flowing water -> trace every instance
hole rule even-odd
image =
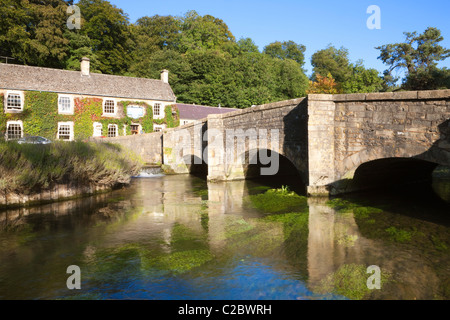
[[[450,206],[430,191],[409,191],[401,195],[396,192],[377,194],[372,193],[336,199],[307,199],[288,190],[283,182],[246,181],[210,184],[199,178],[188,176],[158,176],[134,179],[130,187],[107,194],[37,207],[0,212],[0,299],[188,299],[192,300],[213,299],[239,300],[272,299],[294,300],[313,299],[450,299]],[[81,290],[69,290],[67,268],[74,265],[81,269]],[[449,180],[435,183],[434,189],[449,193]],[[372,273],[369,266],[377,266],[380,274]]]

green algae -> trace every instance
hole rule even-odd
[[[375,291],[368,288],[367,281],[371,275],[367,273],[367,266],[355,264],[344,264],[336,271],[328,275],[316,286],[312,289],[317,293],[322,294],[332,293],[344,296],[353,300],[359,300],[368,299]],[[390,275],[382,271],[380,285],[381,283],[381,290],[385,284],[389,281]]]
[[[294,213],[278,214],[270,215],[263,218],[263,221],[270,222],[277,222],[282,223],[285,237],[286,240],[290,238],[294,233],[299,232],[303,234],[308,234],[309,216],[307,212],[292,212]]]
[[[250,202],[251,206],[264,212],[265,213],[279,213],[285,211],[302,211],[307,210],[307,198],[303,196],[300,196],[294,192],[289,191],[288,187],[284,187],[280,189],[271,189],[262,194],[252,195],[247,198]]]
[[[432,235],[431,238],[431,242],[432,240],[433,244],[437,250],[442,251],[447,251],[449,248],[446,242],[439,238],[438,236]]]
[[[185,251],[178,251],[163,255],[158,256],[150,255],[146,255],[142,257],[142,270],[149,271],[153,269],[161,270],[170,272],[176,274],[182,274],[187,272],[195,268],[199,267],[208,262],[214,259],[214,255],[209,252],[209,250],[189,250]]]
[[[364,206],[354,203],[350,202],[350,201],[338,198],[334,198],[336,199],[329,200],[327,203],[328,206],[335,209],[338,213],[353,213],[356,218],[369,218],[371,214],[376,214],[381,213],[384,211],[381,209],[368,206]]]
[[[392,226],[384,230],[390,235],[391,240],[402,243],[411,241],[412,238],[415,232],[405,230],[397,228],[393,226]]]

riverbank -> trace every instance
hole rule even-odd
[[[143,165],[142,160],[130,151],[118,145],[102,143],[67,142],[55,142],[48,145],[18,144],[14,142],[0,142],[0,208],[46,203],[79,197],[107,191],[130,183],[131,177],[137,174]]]

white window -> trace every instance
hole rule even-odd
[[[58,112],[61,114],[73,114],[74,112],[74,107],[73,98],[70,96],[63,95],[59,95],[58,100]]]
[[[112,99],[107,99],[103,101],[103,114],[106,115],[115,115],[116,113],[116,101]]]
[[[118,125],[114,124],[109,124],[108,127],[108,137],[117,137],[118,135]]]
[[[161,132],[166,128],[162,125],[154,125],[154,130],[152,131],[157,132]]]
[[[23,111],[24,101],[24,95],[22,92],[12,91],[8,91],[5,97],[5,111],[8,112],[8,111],[13,112]]]
[[[153,115],[157,117],[161,116],[161,104],[159,103],[155,103],[153,109]]]
[[[59,122],[58,125],[58,129],[57,138],[58,140],[69,141],[73,141],[74,139],[74,135],[73,122]]]
[[[23,137],[23,125],[22,121],[8,121],[7,124],[7,126],[5,138],[7,140],[15,140],[19,139]]]
[[[102,124],[98,122],[94,122],[93,127],[93,136],[96,137],[102,137],[103,135],[103,126]]]

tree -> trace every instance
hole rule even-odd
[[[235,39],[228,27],[222,20],[209,15],[201,16],[195,11],[189,11],[181,20],[181,27],[182,33],[180,42],[181,42],[180,50],[183,52],[202,49],[216,49],[229,42],[235,42]]]
[[[348,57],[349,54],[347,49],[342,47],[338,49],[330,45],[326,49],[320,50],[313,54],[311,62],[313,66],[313,71],[312,80],[318,80],[318,76],[320,75],[322,80],[327,79],[329,74],[335,80],[339,89],[343,93],[352,93],[375,92],[380,91],[383,87],[383,78],[379,77],[377,69],[366,69],[363,64],[363,60],[359,60],[355,63],[351,63]]]
[[[64,32],[66,28],[67,15],[66,11],[68,5],[72,4],[72,1],[52,0],[30,0],[26,1],[12,0],[0,0],[0,51],[1,55],[15,58],[14,62],[17,63],[58,68],[64,66],[64,62],[67,56],[67,48],[68,40],[64,38]]]
[[[173,16],[162,16],[156,15],[151,17],[143,17],[137,20],[136,24],[134,26],[133,33],[135,34],[136,46],[140,51],[151,52],[164,49],[177,49],[179,46],[181,31],[181,21]]]
[[[406,78],[404,83],[403,88],[407,90],[433,90],[450,88],[450,70],[446,68],[441,69],[436,67],[430,67],[427,71],[421,68],[414,72],[409,74]]]
[[[239,52],[242,53],[244,52],[253,53],[259,52],[259,48],[258,47],[251,38],[241,38],[237,43],[237,44],[239,48]]]
[[[134,42],[129,24],[128,16],[120,9],[104,0],[80,0],[77,4],[80,8],[83,20],[80,32],[88,37],[91,41],[92,49],[93,53],[97,56],[100,63],[99,69],[102,73],[111,74],[123,74],[127,72],[129,60]]]
[[[350,63],[351,70],[351,74],[347,80],[340,84],[340,87],[343,93],[356,93],[377,92],[383,89],[383,78],[380,77],[378,71],[375,69],[365,69],[361,60],[360,60],[354,65]]]
[[[323,77],[327,77],[328,74],[331,74],[334,79],[339,83],[344,83],[350,78],[352,74],[352,70],[348,56],[348,50],[342,46],[339,50],[330,44],[326,49],[320,50],[316,52],[312,55],[311,62],[313,69],[313,74],[312,79],[313,81],[317,79],[317,75],[321,75],[323,79]]]
[[[296,61],[301,67],[304,65],[304,52],[306,51],[306,47],[304,45],[298,44],[293,41],[289,41],[281,42],[277,41],[270,44],[265,47],[263,52],[273,58],[277,58],[282,60],[289,59]]]
[[[316,75],[316,80],[310,82],[310,86],[308,92],[308,94],[336,94],[341,93],[341,92],[338,85],[335,80],[330,73],[325,77],[324,77],[319,74]]]
[[[404,32],[406,37],[405,42],[384,45],[375,48],[381,51],[379,58],[389,67],[384,74],[392,74],[392,71],[398,69],[406,72],[406,76],[403,81],[404,87],[412,90],[431,89],[435,89],[438,83],[445,83],[445,79],[447,71],[437,69],[437,63],[444,60],[450,56],[450,50],[443,47],[439,44],[443,39],[440,30],[429,26],[423,33],[418,35],[417,32]]]
[[[68,57],[65,63],[65,68],[68,70],[74,70],[79,71],[81,63],[81,58],[86,57],[90,57],[90,72],[101,73],[100,69],[101,65],[97,55],[93,52],[91,40],[87,35],[83,35],[78,31],[71,31],[67,30],[65,34],[65,38],[69,40],[68,49]]]

